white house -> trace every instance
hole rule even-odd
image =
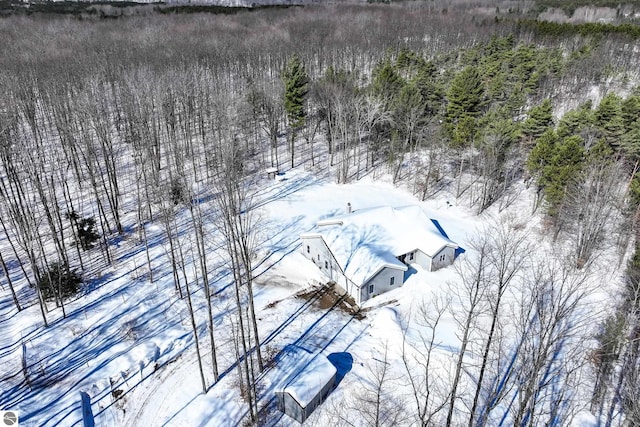
[[[388,206],[356,210],[352,212],[349,204],[346,214],[319,221],[312,231],[301,235],[302,253],[316,264],[325,275],[342,287],[352,296],[357,304],[361,304],[373,296],[386,292],[403,285],[409,265],[414,263],[429,271],[433,271],[451,264],[457,255],[458,245],[451,241],[437,221],[432,219],[418,206],[409,206],[394,208]]]

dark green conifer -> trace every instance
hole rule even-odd
[[[295,136],[298,130],[304,126],[306,117],[305,106],[306,97],[308,93],[309,77],[303,64],[298,56],[295,53],[289,60],[285,69],[282,75],[282,79],[284,83],[284,105],[290,129],[290,139],[291,167],[294,167],[294,146]]]
[[[606,142],[616,149],[620,146],[621,138],[624,133],[624,125],[622,113],[622,100],[614,93],[608,93],[602,100],[600,104],[594,113],[595,123],[600,130]]]
[[[552,106],[550,99],[545,99],[542,104],[532,107],[527,118],[524,122],[522,128],[522,134],[526,137],[528,142],[531,143],[541,136],[541,135],[553,125]]]
[[[455,122],[464,116],[479,116],[483,103],[483,96],[484,88],[479,74],[476,67],[468,66],[455,76],[447,93],[447,99],[448,101],[446,113],[449,122]]]

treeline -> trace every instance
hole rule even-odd
[[[561,37],[566,37],[576,35],[587,37],[595,37],[625,36],[634,40],[640,37],[640,26],[631,23],[613,24],[592,22],[575,24],[573,23],[560,23],[531,19],[517,20],[517,27],[519,31],[532,31],[538,36]]]
[[[605,231],[617,232],[609,226],[621,215],[628,220],[618,223],[623,227],[638,231],[636,220],[640,199],[637,194],[640,178],[637,173],[638,168],[640,140],[640,91],[636,90],[632,95],[624,99],[612,93],[607,94],[595,109],[589,102],[565,114],[554,129],[551,114],[551,104],[546,102],[532,109],[525,124],[528,128],[529,141],[535,144],[528,155],[527,168],[538,184],[538,196],[544,196],[547,213],[552,220],[554,235],[570,229],[577,233],[575,237],[576,249],[575,256],[579,263],[586,262],[603,241]],[[623,254],[631,234],[623,233]]]
[[[560,8],[571,16],[576,9],[580,7],[608,7],[617,9],[626,4],[632,5],[634,3],[630,1],[625,2],[617,0],[535,0],[536,7],[540,12],[547,8]]]
[[[640,422],[640,407],[637,400],[640,395],[640,354],[638,340],[640,325],[639,249],[638,242],[640,203],[639,151],[640,145],[640,88],[636,88],[628,97],[622,98],[612,93],[607,94],[595,108],[588,102],[568,112],[554,125],[551,115],[551,105],[547,100],[531,110],[525,124],[530,130],[529,140],[536,143],[528,154],[527,168],[537,183],[539,200],[543,199],[554,237],[566,237],[573,245],[574,256],[579,268],[589,262],[609,239],[619,245],[621,260],[631,243],[635,248],[624,275],[622,286],[608,310],[609,315],[600,326],[596,334],[598,345],[589,357],[596,371],[590,410],[603,425],[612,425],[621,414],[631,426]]]
[[[27,3],[13,0],[0,0],[0,16],[7,17],[13,15],[53,14],[67,15],[94,14],[98,11],[96,8],[90,7],[99,3],[80,1],[39,1]],[[98,4],[108,5],[115,9],[130,8],[140,6],[140,3],[123,1],[121,2],[102,2]]]
[[[219,296],[212,292],[214,269],[228,268],[233,284],[228,292],[235,307],[231,322],[239,382],[254,421],[258,414],[256,381],[264,365],[253,304],[253,269],[259,252],[251,184],[266,167],[299,168],[331,173],[342,184],[388,171],[396,183],[410,188],[423,200],[445,190],[480,213],[494,205],[504,210],[520,196],[518,183],[529,174],[534,179],[554,236],[574,243],[573,265],[586,269],[608,230],[617,232],[621,258],[634,235],[636,206],[624,182],[636,183],[637,93],[624,99],[609,94],[595,109],[587,104],[553,122],[553,103],[589,84],[600,84],[603,71],[614,61],[621,73],[631,73],[640,62],[633,50],[620,59],[617,52],[626,49],[623,40],[613,39],[605,47],[588,38],[552,43],[503,23],[478,24],[468,15],[432,13],[426,8],[389,5],[271,9],[222,17],[214,15],[170,16],[88,23],[69,19],[11,18],[0,21],[3,43],[0,47],[0,221],[9,249],[0,260],[11,290],[10,268],[31,291],[13,293],[17,308],[37,302],[45,325],[70,295],[62,283],[78,286],[78,274],[93,275],[115,261],[114,243],[125,234],[135,234],[146,255],[146,278],[157,281],[145,225],[157,222],[169,247],[166,257],[176,295],[188,305],[198,354],[200,342],[210,344],[212,381],[219,377],[212,307]],[[206,295],[208,340],[198,335],[190,296],[197,287]],[[215,207],[215,233],[209,229],[198,200],[208,195]],[[205,242],[224,252],[225,265],[212,265]],[[199,356],[203,391],[208,387]],[[189,279],[186,270],[193,263],[195,279]],[[525,401],[520,417],[531,407]]]
[[[75,17],[79,19],[111,19],[135,16],[159,14],[193,14],[204,13],[220,15],[231,15],[244,12],[253,12],[265,9],[287,9],[296,5],[258,5],[253,7],[231,6],[221,6],[209,4],[196,4],[174,5],[159,1],[146,3],[142,2],[120,1],[40,1],[24,2],[12,0],[0,0],[0,16],[7,17],[13,15],[66,15]]]

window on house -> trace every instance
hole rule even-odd
[[[306,247],[307,253],[310,253],[310,247],[308,244]]]
[[[320,262],[320,254],[317,255],[318,262]]]
[[[369,294],[372,294],[374,291],[374,285],[372,284],[370,284],[368,288],[369,292]]]
[[[325,261],[325,268],[328,269],[328,261]]]
[[[390,280],[390,286],[393,286],[395,282],[395,277],[391,277]]]
[[[409,258],[411,260],[415,259],[414,258],[414,253],[412,253],[414,252],[410,253]]]
[[[440,261],[444,261],[445,259],[445,255],[444,254],[440,256]]]

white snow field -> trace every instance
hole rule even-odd
[[[192,284],[208,392],[202,394],[193,337],[185,301],[176,296],[160,226],[150,224],[148,231],[156,281],[150,284],[145,274],[144,245],[137,241],[135,231],[117,243],[115,265],[94,278],[77,298],[66,303],[67,319],[58,308],[49,313],[50,326],[45,329],[36,303],[18,313],[4,282],[0,302],[0,410],[19,410],[20,426],[235,426],[244,423],[248,407],[239,395],[229,325],[232,307],[230,279],[212,237],[209,258],[212,284],[216,293],[213,299],[220,380],[214,384],[208,340],[204,291]],[[371,380],[371,375],[382,362],[388,363],[390,387],[400,395],[410,396],[407,382],[402,380],[403,323],[420,304],[445,295],[458,279],[456,264],[436,272],[416,270],[401,287],[365,302],[362,316],[354,316],[334,304],[326,304],[320,284],[327,281],[314,264],[299,253],[299,235],[312,229],[317,220],[343,213],[349,201],[354,210],[379,206],[420,205],[430,217],[437,219],[453,241],[468,251],[459,258],[473,255],[468,246],[474,235],[482,230],[488,220],[498,215],[495,207],[479,217],[444,196],[422,203],[408,192],[379,179],[366,178],[354,184],[337,185],[303,170],[290,170],[281,181],[263,181],[259,194],[260,263],[256,269],[255,299],[262,350],[270,362],[259,380],[260,407],[268,407],[262,425],[298,425],[295,421],[273,409],[274,393],[297,368],[294,358],[286,358],[286,346],[293,345],[327,356],[338,368],[337,387],[305,424],[312,425],[342,425],[335,415]],[[439,366],[441,377],[447,379],[459,344],[456,321],[446,312],[438,330],[434,367]],[[540,219],[531,214],[531,194],[526,190],[509,210],[528,231],[539,250],[547,245],[540,234]],[[615,277],[614,253],[602,259],[601,277]],[[12,274],[21,293],[29,291],[20,279],[17,263],[12,263]],[[125,218],[126,226],[135,227],[134,213]],[[215,224],[209,223],[208,234],[215,236]],[[193,278],[192,261],[188,261],[187,274]],[[188,214],[182,215],[185,229],[189,222]],[[414,410],[407,396],[407,413]],[[578,421],[588,426],[589,416]],[[409,334],[408,340],[420,338]]]

